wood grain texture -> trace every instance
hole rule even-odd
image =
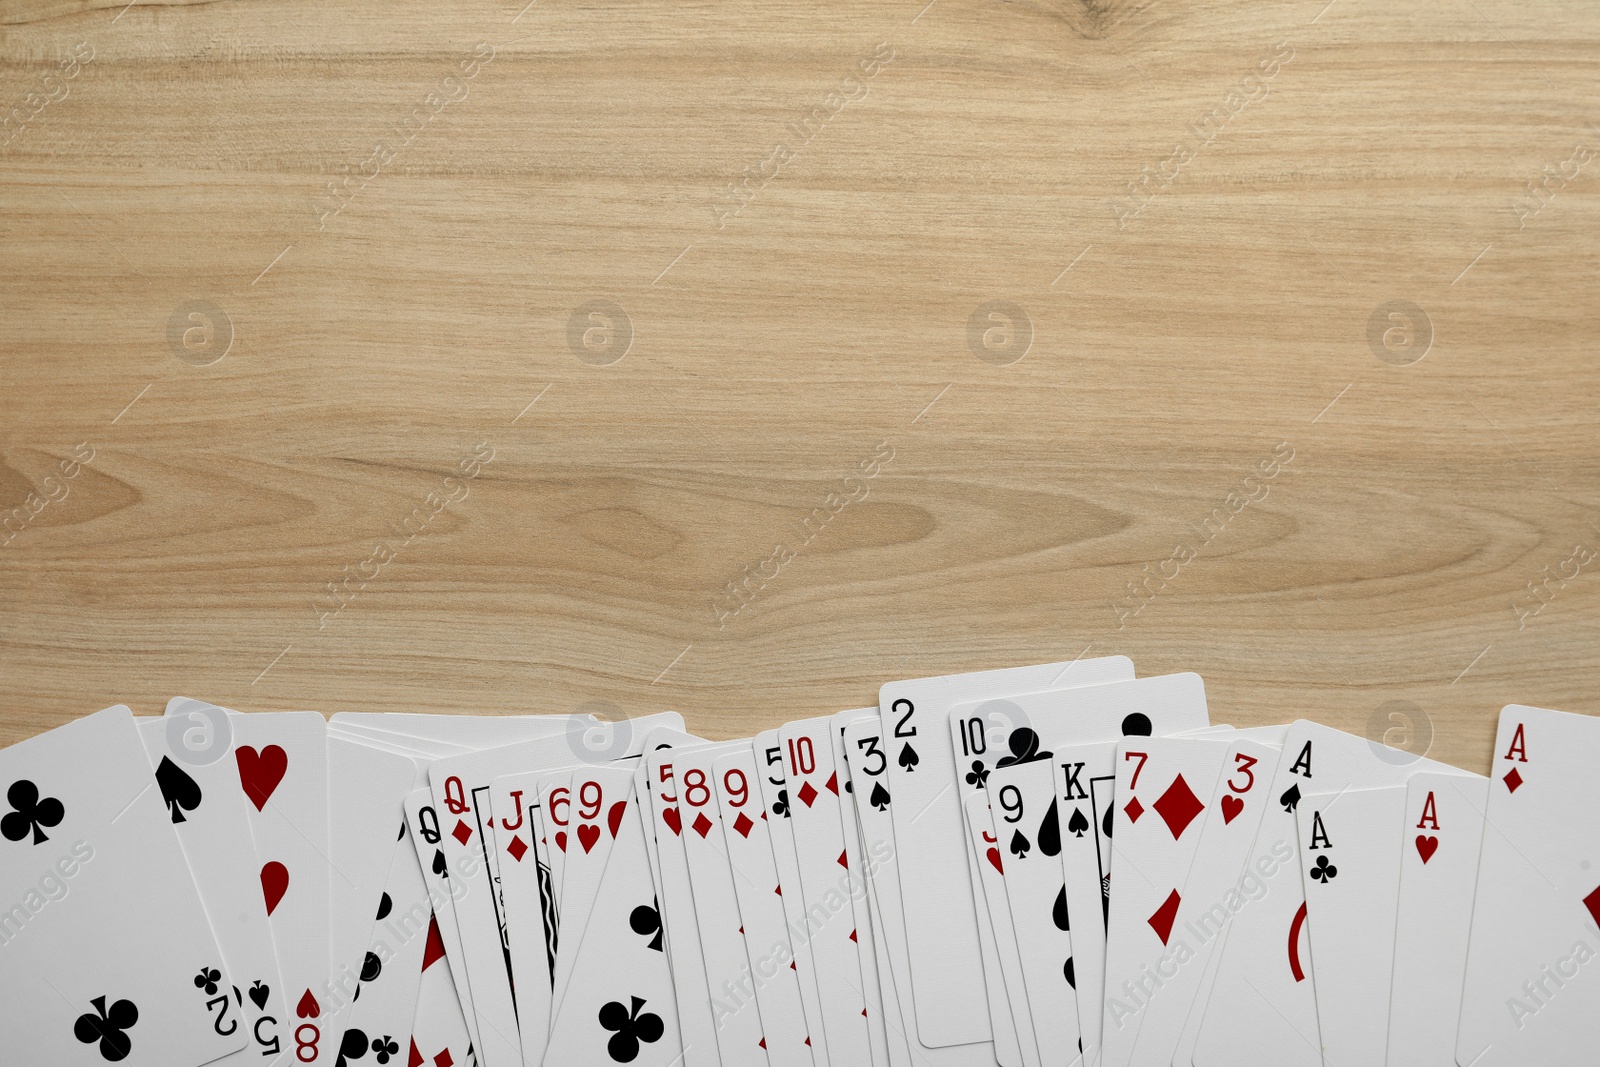
[[[1483,770],[1497,710],[1508,701],[1592,712],[1600,682],[1600,375],[1594,363],[1600,198],[1600,8],[1573,0],[1441,0],[1437,3],[916,0],[869,4],[468,2],[103,3],[98,0],[0,1],[0,248],[0,507],[14,510],[0,539],[0,742],[10,743],[116,701],[153,713],[176,693],[246,709],[683,712],[693,728],[720,738],[874,701],[883,680],[1122,652],[1146,675],[1193,668],[1206,677],[1215,719],[1247,726],[1303,716],[1404,743]],[[1369,343],[1369,321],[1391,300],[1419,306],[1432,346]],[[592,300],[622,308],[622,318],[570,320]],[[994,300],[1014,316],[968,322]]]

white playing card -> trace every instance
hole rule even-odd
[[[635,803],[641,807],[644,823],[646,851],[652,874],[652,884],[658,886],[662,883],[657,842],[654,828],[656,824],[652,799],[653,792],[644,759],[640,758],[634,769],[634,791]],[[674,729],[667,728],[654,730],[646,737],[645,752],[709,743],[705,739]]]
[[[535,845],[534,813],[539,810],[540,782],[566,782],[571,772],[512,774],[493,779],[490,792],[491,830],[495,849],[500,858],[500,886],[507,950],[517,996],[519,1036],[525,1067],[537,1067],[542,1063],[552,1012],[552,931],[546,924],[552,919],[550,888],[542,857]]]
[[[551,884],[555,895],[556,905],[553,910],[559,926],[560,911],[571,830],[571,771],[564,770],[540,775],[535,786],[535,795],[540,798],[539,808],[546,832],[549,849],[548,856]]]
[[[745,933],[724,840],[716,797],[715,762],[724,756],[750,750],[750,740],[745,739],[686,749],[675,753],[674,768],[679,808],[683,820],[681,836],[691,887],[722,1067],[766,1067],[766,1037],[754,987],[754,964],[746,948]]]
[[[418,762],[342,736],[327,737],[329,860],[332,866],[330,923],[333,963],[330,988],[324,1006],[325,1015],[338,1012],[348,1005],[362,979],[364,960],[387,875],[399,843],[397,831],[404,823],[403,798],[421,783],[423,772]],[[328,1019],[323,1029],[332,1036],[337,1027]]]
[[[672,970],[666,957],[661,920],[645,845],[647,812],[632,793],[600,881],[581,951],[556,1015],[545,1060],[549,1066],[629,1063],[637,1067],[675,1067],[685,1062],[678,1024]]]
[[[1204,728],[1208,721],[1203,683],[1198,675],[1184,673],[958,704],[949,711],[949,729],[960,763],[956,789],[963,798],[980,795],[989,770],[1035,759],[1049,759],[1066,746],[1129,735],[1169,734]],[[1100,1021],[1100,982],[1103,978],[1104,908],[1101,923],[1084,923],[1073,937],[1075,968],[1079,975],[1079,1031],[1090,1063],[1098,1056]],[[1083,839],[1062,854],[1068,880],[1069,907],[1077,914],[1072,894],[1089,891],[1107,871],[1109,841],[1101,836],[1098,847],[1084,848]],[[1105,766],[1102,792],[1109,794],[1114,755],[1101,749],[1096,759]],[[1085,877],[1093,870],[1094,878],[1074,885],[1073,862]],[[969,866],[978,871],[982,850],[970,849]],[[997,1036],[997,1052],[1005,1063],[1005,1050]],[[998,958],[993,966],[997,973],[1004,968]],[[991,1002],[1006,1003],[1004,998],[991,995]]]
[[[785,770],[786,763],[778,730],[770,730],[757,735],[753,742],[754,754],[759,764],[762,797],[767,812],[773,857],[782,891],[780,895],[795,956],[794,964],[808,1026],[811,1052],[816,1067],[829,1067],[830,1061],[814,948],[806,922],[804,896],[793,832],[793,810]]]
[[[643,759],[644,779],[649,783],[646,834],[654,834],[659,872],[656,888],[659,914],[675,990],[675,1002],[685,1067],[720,1067],[720,1053],[706,965],[698,931],[698,922],[682,834],[684,827],[675,763],[679,753],[697,746],[688,744],[648,751]]]
[[[1405,812],[1406,786],[1402,784],[1371,789],[1347,789],[1335,794],[1306,789],[1296,810],[1316,1010],[1324,1064],[1381,1063],[1386,1057],[1388,1009],[1401,860],[1400,838]]]
[[[824,1030],[830,1061],[835,1063],[888,1066],[873,1058],[854,909],[851,900],[861,883],[849,872],[838,799],[841,788],[834,762],[831,717],[825,716],[788,723],[779,728],[794,844],[805,911],[805,929],[810,939],[817,972]]]
[[[380,1053],[398,1064],[398,1055],[410,1046],[426,948],[432,937],[440,953],[444,945],[436,929],[432,905],[408,828],[403,826],[385,883],[366,953],[359,995],[345,1015],[345,1028],[340,1045],[340,1055],[347,1066],[373,1062]]]
[[[1290,853],[1286,841],[1281,848],[1282,856],[1251,854],[1260,820],[1270,799],[1268,792],[1281,751],[1281,732],[1243,731],[1231,738],[1218,778],[1211,790],[1208,812],[1185,884],[1176,922],[1177,934],[1194,954],[1162,986],[1159,997],[1151,998],[1143,1009],[1131,1062],[1162,1067],[1169,1063],[1188,1065],[1215,972],[1216,950],[1236,913],[1269,890],[1266,878],[1279,869]],[[1251,739],[1276,736],[1277,745]]]
[[[999,842],[986,793],[980,792],[967,797],[965,814],[972,848],[978,859],[980,871],[979,905],[986,909],[995,936],[999,965],[999,980],[1004,983],[1009,1027],[995,1030],[996,1057],[1004,1067],[1020,1062],[1030,1067],[1037,1067],[1041,1061],[1030,1008],[1026,997],[1021,960],[1003,878],[1004,852]]]
[[[1033,760],[993,770],[987,776],[986,790],[997,837],[1002,837],[1003,884],[1019,956],[1023,986],[1043,1067],[1068,1067],[1080,1061],[1081,1049],[1069,915],[1061,853],[1061,826],[1052,765],[1049,760]]]
[[[479,1064],[466,1022],[464,1008],[459,998],[450,969],[442,955],[445,946],[442,937],[435,936],[440,928],[435,920],[426,939],[409,1051],[403,1050],[408,1064],[426,1067],[475,1067]],[[390,1062],[398,1064],[400,1060],[395,1056]]]
[[[1306,901],[1301,878],[1282,878],[1274,866],[1270,891],[1234,916],[1218,959],[1216,975],[1193,1055],[1196,1067],[1247,1067],[1258,1064],[1280,1067],[1316,1067],[1322,1062],[1314,986],[1305,927]],[[1363,789],[1402,783],[1416,772],[1451,772],[1455,769],[1302,719],[1289,728],[1252,853],[1278,855],[1280,841],[1289,854],[1286,863],[1296,873],[1303,867],[1295,811],[1303,791],[1336,792],[1345,788]]]
[[[250,828],[230,746],[226,710],[194,701],[177,715],[139,720],[139,732],[220,949],[228,973],[244,996],[237,999],[251,1044],[225,1061],[229,1065],[258,1062],[282,1050],[281,1022],[287,1015],[268,919],[260,900],[261,889],[253,849],[240,846],[250,841]]]
[[[887,787],[887,753],[881,737],[881,720],[854,720],[845,728],[845,742],[853,778],[860,792],[856,811],[865,850],[870,859],[866,866],[870,897],[875,903],[875,935],[880,933],[900,1010],[899,1023],[907,1037],[908,1050],[916,1067],[996,1067],[993,1044],[989,1041],[930,1048],[916,1040],[916,1022],[911,997],[911,965],[902,913],[899,908],[880,906],[900,899],[900,875],[895,846],[891,795]],[[781,760],[775,731],[761,736],[773,738],[771,756]],[[887,1025],[894,1026],[896,1021],[891,1017]]]
[[[444,832],[441,844],[452,874],[464,880],[468,890],[457,894],[455,910],[480,1045],[476,1049],[485,1067],[517,1067],[521,1061],[521,1048],[498,882],[499,851],[491,845],[488,802],[494,778],[520,771],[546,769],[584,759],[601,764],[638,753],[649,731],[663,725],[681,729],[682,718],[675,713],[662,713],[616,723],[600,723],[588,726],[580,737],[542,738],[439,761],[430,768],[431,787]]]
[[[1397,906],[1392,989],[1390,993],[1387,1062],[1399,1067],[1456,1067],[1455,1050],[1485,812],[1491,782],[1486,778],[1418,773],[1407,782],[1406,818],[1402,828],[1400,898]]]
[[[1149,1013],[1167,998],[1166,982],[1193,962],[1193,949],[1176,922],[1186,881],[1207,820],[1207,804],[1231,746],[1227,740],[1153,737],[1123,740],[1117,758],[1111,868],[1114,887],[1107,924],[1100,1062],[1108,1067],[1129,1067]],[[1152,1060],[1162,1067],[1170,1062],[1170,1050]]]
[[[889,1067],[910,1067],[910,1056],[907,1039],[896,1024],[892,1035],[886,1023],[886,1000],[893,1000],[893,990],[885,993],[883,985],[891,976],[879,973],[874,931],[867,891],[863,851],[859,832],[853,783],[844,751],[844,732],[850,723],[861,720],[881,721],[876,707],[836,713],[831,720],[830,740],[839,787],[837,795],[842,837],[847,859],[846,866],[851,875],[851,902],[855,919],[870,1040],[875,1062],[885,1063]]]
[[[459,928],[455,916],[455,899],[468,890],[465,878],[452,872],[442,846],[443,837],[437,812],[433,805],[431,789],[418,789],[407,796],[404,804],[408,831],[433,908],[433,921],[440,934],[446,958],[444,965],[452,974],[452,989],[462,1011],[472,1044],[476,1047],[475,1019],[466,972],[461,963]]]
[[[1054,747],[1130,734],[1169,733],[1204,728],[1208,722],[1203,683],[1197,674],[1184,673],[958,704],[949,711],[949,732],[959,760],[957,790],[964,800],[981,793],[984,776],[990,769],[1046,756]],[[1010,986],[989,978],[991,1011],[1006,1009],[1009,1017],[1017,1012],[1005,993]],[[1080,1025],[1091,1060],[1098,1051],[1099,1018]],[[1005,1063],[1004,1024],[996,1015],[997,1051]],[[969,870],[980,875],[979,850],[968,850]],[[1002,972],[1010,966],[1003,957],[993,962]]]
[[[637,758],[628,758],[602,768],[588,767],[575,771],[570,781],[570,832],[568,844],[568,857],[561,889],[561,932],[569,947],[558,951],[555,984],[557,1004],[569,978],[573,959],[581,949],[596,890],[612,850],[620,823],[632,804],[633,774]]]
[[[713,766],[722,831],[747,948],[754,967],[755,988],[770,1067],[813,1067],[812,1045],[791,938],[781,898],[781,884],[774,855],[768,815],[760,790],[760,773],[752,746],[746,745],[717,759]]]
[[[260,874],[260,886],[268,913],[287,1006],[292,1014],[286,1037],[299,1064],[331,1063],[337,1052],[338,1033],[324,1034],[324,1012],[335,1005],[329,980],[332,950],[330,916],[332,869],[329,862],[328,796],[326,720],[317,712],[230,714],[238,785],[244,792]]]
[[[948,788],[956,775],[956,753],[950,746],[947,723],[949,709],[960,702],[1069,685],[1087,685],[1133,677],[1132,662],[1125,657],[1095,659],[887,683],[881,688],[879,703],[885,747],[889,750],[889,790],[898,800],[893,806],[905,925],[912,967],[913,999],[920,1043],[932,1047],[990,1041],[992,1024],[974,884],[948,875],[968,864],[962,797]]]
[[[5,800],[0,825],[0,900],[9,902],[0,916],[0,1024],[8,1064],[84,1064],[120,1061],[131,1066],[194,1067],[246,1047],[246,1025],[193,881],[130,711],[119,705],[0,751],[0,784]]]
[[[1593,1063],[1600,1043],[1600,963],[1594,962],[1600,937],[1600,810],[1594,801],[1594,771],[1600,755],[1600,719],[1511,704],[1502,710],[1496,735],[1462,1003],[1456,1060],[1477,1067],[1530,1064],[1553,1067]]]

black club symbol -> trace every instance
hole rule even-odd
[[[1323,884],[1336,877],[1339,869],[1331,863],[1327,856],[1319,856],[1313,868],[1309,873],[1312,878]]]
[[[376,1059],[379,1064],[385,1064],[399,1052],[399,1046],[389,1034],[382,1037],[373,1039],[371,1047],[376,1055]]]
[[[131,1053],[131,1042],[124,1032],[137,1024],[139,1015],[137,1007],[130,1001],[118,1000],[107,1009],[105,996],[92,999],[95,1012],[82,1014],[76,1021],[73,1032],[79,1041],[87,1044],[99,1041],[99,1052],[105,1060],[115,1063],[124,1059]]]
[[[10,841],[21,841],[32,831],[34,845],[48,841],[44,828],[57,826],[64,817],[64,807],[57,798],[41,798],[38,787],[30,780],[20,780],[12,784],[7,793],[7,800],[15,810],[0,818],[0,833]]]
[[[630,928],[641,936],[654,936],[647,947],[659,951],[663,950],[662,928],[657,903],[653,900],[651,905],[639,905],[631,912],[629,922]]]
[[[631,1010],[620,1002],[608,1002],[599,1010],[598,1019],[603,1029],[614,1032],[607,1045],[608,1053],[615,1062],[629,1063],[639,1055],[641,1042],[653,1043],[664,1035],[664,1025],[660,1017],[652,1013],[640,1013],[646,1000],[635,996],[631,998]]]
[[[779,790],[777,799],[774,803],[772,808],[773,814],[783,817],[789,817],[789,802],[786,788]]]
[[[217,992],[221,976],[220,970],[213,968],[207,968],[203,967],[194,979],[195,988],[203,989],[208,996],[214,996]]]
[[[970,771],[965,774],[964,778],[968,785],[981,788],[986,784],[989,772],[980,760],[973,760]]]

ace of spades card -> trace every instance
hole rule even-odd
[[[1480,851],[1491,779],[1418,773],[1407,784],[1406,817],[1402,826],[1400,895],[1397,907],[1392,989],[1390,994],[1387,1063],[1412,1067],[1453,1067]]]
[[[544,1062],[548,1064],[635,1064],[639,1067],[667,1067],[684,1062],[672,972],[661,934],[661,918],[644,839],[647,814],[638,803],[629,803],[623,814],[594,901],[584,939],[586,949],[579,954],[553,1020]]]
[[[1493,756],[1456,1051],[1458,1062],[1483,1067],[1532,1063],[1553,1067],[1593,1063],[1600,1044],[1600,836],[1600,806],[1595,803],[1595,769],[1600,758],[1600,718],[1510,704],[1501,712]]]
[[[132,1067],[196,1067],[245,1048],[249,1029],[180,846],[171,818],[129,709],[119,705],[0,751],[0,902],[0,1025],[6,1061],[22,1064],[126,1063]]]
[[[1050,761],[1035,760],[997,768],[989,774],[986,789],[1003,862],[1002,877],[1020,960],[1022,978],[1042,1067],[1069,1067],[1080,1058],[1081,1050],[1071,926],[1061,854],[1060,804],[1055,794],[1053,770]]]

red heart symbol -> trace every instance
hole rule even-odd
[[[299,1018],[316,1018],[320,1016],[320,1006],[310,990],[306,989],[296,1007],[296,1012]]]
[[[250,746],[239,746],[235,753],[243,789],[258,811],[262,810],[272,794],[285,775],[287,768],[287,755],[280,746],[270,745],[259,751]]]
[[[678,810],[674,807],[663,810],[662,820],[671,828],[675,835],[681,835],[681,818]]]
[[[1418,835],[1415,840],[1415,846],[1423,863],[1426,864],[1439,847],[1439,839],[1435,836]]]
[[[600,834],[599,826],[592,824],[581,824],[577,831],[577,835],[583,847],[585,854],[589,853],[594,845],[598,841]]]
[[[273,860],[262,867],[260,873],[260,880],[262,885],[267,914],[271,915],[287,891],[290,878],[287,868],[281,863]]]
[[[560,850],[566,852],[567,835],[565,831],[558,831],[555,835],[555,840]]]
[[[1224,825],[1228,824],[1244,810],[1244,803],[1235,796],[1225,794],[1220,801],[1220,806],[1224,819]]]
[[[619,801],[612,805],[608,812],[607,818],[609,830],[614,839],[617,834],[626,808],[626,801]]]
[[[1002,861],[998,849],[994,847],[990,847],[986,854],[989,861],[997,871],[1003,874]]]

